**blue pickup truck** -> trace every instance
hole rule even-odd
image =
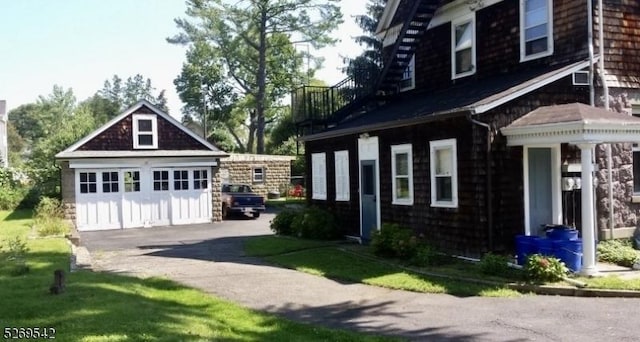
[[[257,219],[265,209],[264,201],[264,197],[253,192],[253,191],[249,185],[241,184],[222,184],[222,214],[224,219],[228,218],[230,214],[248,214]]]

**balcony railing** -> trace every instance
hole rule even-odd
[[[375,81],[375,74],[368,71],[362,71],[330,87],[322,86],[303,86],[293,91],[291,100],[292,110],[292,115],[295,123],[299,126],[321,126],[326,127],[337,123],[349,114],[353,107],[362,102],[372,94],[373,88]]]

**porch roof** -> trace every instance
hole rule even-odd
[[[516,120],[500,130],[507,138],[507,144],[511,146],[530,145],[538,145],[562,143],[608,143],[640,141],[640,118],[621,113],[614,112],[580,103],[564,104],[541,107]]]
[[[324,131],[302,137],[302,141],[309,141],[335,137],[356,133],[401,127],[470,114],[481,114],[536,90],[585,68],[589,66],[590,60],[583,60],[561,65],[543,66],[516,73],[499,74],[478,82],[464,82],[430,93],[410,92],[404,97],[400,97],[366,113],[358,115]]]

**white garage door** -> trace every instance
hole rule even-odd
[[[157,226],[161,225],[201,223],[210,222],[212,217],[210,167],[200,168],[135,168],[102,170],[92,169],[76,169],[76,200],[77,224],[79,230],[92,230]]]

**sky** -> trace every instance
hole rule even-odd
[[[102,88],[104,81],[116,75],[124,79],[139,74],[150,79],[157,92],[166,89],[170,114],[179,119],[182,105],[172,81],[178,76],[185,58],[186,47],[167,43],[165,39],[180,32],[172,19],[185,16],[186,5],[183,0],[66,0],[62,1],[42,0],[0,0],[0,99],[7,100],[7,110],[36,101],[39,95],[45,96],[51,93],[54,85],[60,85],[65,89],[72,88],[77,100],[81,101],[89,97]],[[366,0],[342,0],[343,24],[331,33],[341,41],[335,45],[313,53],[326,58],[322,69],[315,75],[331,86],[346,77],[339,70],[343,65],[342,56],[356,57],[362,50],[351,38],[362,33],[354,22],[353,16],[365,13]],[[306,46],[298,45],[297,48],[306,50]]]

